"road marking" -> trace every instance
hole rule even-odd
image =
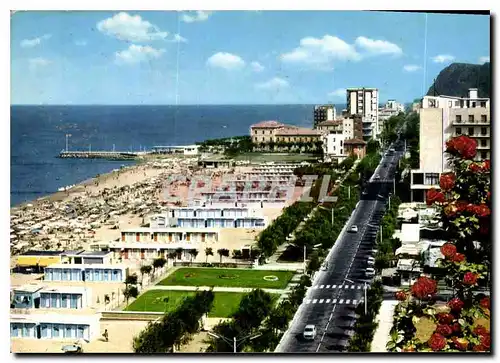
[[[337,302],[337,299],[335,299],[331,302],[334,304],[338,303]]]
[[[331,299],[328,299],[327,298],[326,303],[330,303]]]
[[[329,323],[331,321],[333,316],[333,311],[330,315],[329,319]]]
[[[351,289],[355,289],[355,285],[351,285]]]
[[[324,301],[324,299],[320,299],[319,302],[321,305]]]
[[[338,285],[332,285],[332,287],[334,290],[337,286]]]
[[[348,289],[349,287],[350,286],[346,285],[345,284],[344,289]]]
[[[350,301],[352,300],[348,299],[344,302],[347,304],[350,304]]]
[[[316,299],[315,299],[311,302],[314,304],[316,304],[318,300]]]
[[[343,304],[344,303],[344,299],[341,299],[339,302],[339,304]]]
[[[357,304],[357,300],[354,300],[352,301],[355,306]]]
[[[323,289],[325,285],[321,285],[320,288],[321,289]]]
[[[362,288],[361,284],[360,286],[359,284],[357,290],[358,288],[358,290]]]
[[[310,304],[311,303],[311,299],[307,299],[305,302],[307,303],[305,304]]]
[[[313,289],[317,289],[318,287],[319,286],[315,285],[311,288]]]
[[[326,288],[329,289],[331,285],[326,285]]]

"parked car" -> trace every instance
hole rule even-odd
[[[358,231],[358,226],[356,225],[352,225],[350,230],[352,231],[350,232],[357,233]]]
[[[375,274],[375,270],[372,268],[367,268],[365,272],[366,277],[373,277]]]
[[[374,258],[370,256],[370,257],[367,258],[367,261],[368,265],[374,265],[375,261],[375,260]]]
[[[316,329],[315,325],[306,325],[305,329],[304,327],[303,335],[304,339],[310,340],[314,340],[316,336]]]
[[[326,262],[321,266],[321,270],[323,271],[327,271],[329,266],[328,262]]]

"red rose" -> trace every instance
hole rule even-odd
[[[402,291],[397,291],[395,295],[396,299],[402,301],[406,300],[407,296],[406,292]]]
[[[465,159],[472,159],[476,156],[477,152],[477,144],[476,140],[469,138],[468,139],[466,143],[461,150],[459,149],[457,150],[461,156]]]
[[[417,281],[412,285],[411,291],[412,295],[419,299],[427,299],[433,295],[437,292],[437,282],[427,277],[419,277]]]
[[[480,338],[481,345],[482,345],[486,348],[490,348],[491,344],[491,339],[489,334],[487,335],[482,335]]]
[[[456,202],[456,206],[459,212],[465,211],[467,209],[468,203],[466,201],[460,200]]]
[[[479,276],[480,275],[470,272],[466,272],[463,279],[463,283],[467,285],[475,285]]]
[[[472,350],[475,352],[483,352],[487,350],[486,347],[485,347],[481,344],[477,345],[475,345]]]
[[[427,205],[431,205],[435,202],[443,203],[445,200],[444,194],[443,193],[438,191],[434,188],[432,188],[427,191],[427,197],[426,199]]]
[[[446,259],[450,259],[455,255],[457,251],[456,246],[451,243],[445,243],[440,249],[442,254],[443,254]]]
[[[484,298],[480,300],[480,306],[486,309],[490,309],[490,298],[488,297],[484,297]]]
[[[474,207],[474,213],[480,217],[486,217],[490,215],[491,213],[490,209],[489,208],[486,204],[481,204]]]
[[[482,167],[477,163],[474,162],[469,165],[469,170],[474,173],[478,173],[482,171]]]
[[[440,313],[436,315],[436,316],[440,324],[451,324],[454,319],[454,317],[452,314],[446,313]]]
[[[446,337],[447,336],[451,335],[453,332],[452,328],[448,325],[444,324],[439,324],[436,329],[435,332],[440,334]]]
[[[451,326],[453,331],[453,332],[458,333],[461,331],[461,325],[457,322],[455,323]]]
[[[460,253],[456,253],[452,258],[452,262],[457,262],[459,263],[464,261],[465,259],[465,255]]]
[[[489,331],[484,327],[482,325],[478,325],[472,332],[478,336],[485,336],[489,335]]]
[[[464,302],[460,300],[461,299],[455,297],[449,301],[447,305],[454,311],[458,312],[461,311],[464,305]]]
[[[466,351],[469,345],[469,341],[467,339],[463,338],[461,338],[453,337],[452,340],[456,348],[461,351]]]
[[[430,348],[434,351],[439,351],[445,348],[447,341],[446,343],[446,338],[440,334],[434,333],[428,341],[428,344]]]
[[[443,173],[440,178],[440,185],[441,189],[447,191],[447,190],[451,190],[454,186],[455,184],[456,178],[454,173]]]
[[[472,204],[468,203],[465,209],[467,212],[474,213],[476,212],[476,206]]]

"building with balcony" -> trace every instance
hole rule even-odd
[[[322,133],[317,130],[299,127],[284,127],[275,131],[275,142],[278,143],[282,142],[287,143],[309,142],[313,142],[320,141]]]
[[[11,304],[11,308],[16,309],[82,309],[90,307],[92,299],[91,289],[84,287],[65,286],[49,287],[42,285],[31,284],[13,288],[12,291],[13,295]]]
[[[257,144],[268,143],[275,140],[275,131],[281,128],[286,127],[286,125],[277,121],[263,121],[256,124],[251,125],[250,129],[250,133],[253,144]]]
[[[378,104],[379,100],[378,89],[374,88],[347,88],[347,114],[353,116],[358,115],[362,118],[363,128],[363,139],[366,141],[370,139],[376,139],[379,128],[378,124],[379,122],[379,106]]]
[[[54,314],[10,314],[10,335],[11,339],[49,339],[74,341],[78,339],[84,339],[88,341],[96,339],[100,334],[100,314],[86,315]]]
[[[446,141],[455,136],[466,135],[477,140],[477,151],[476,160],[491,159],[490,100],[477,98],[477,89],[471,89],[467,98],[443,96],[425,96],[422,101],[422,107],[419,111],[420,125],[419,168],[411,171],[411,200],[417,202],[424,202],[427,189],[433,188],[439,189],[439,180],[441,173],[451,170],[445,153]]]
[[[61,264],[53,264],[46,268],[44,272],[44,281],[71,281],[94,282],[116,282],[114,283],[124,282],[128,273],[128,268],[119,264],[102,264],[83,265]]]
[[[133,243],[137,242],[148,243],[154,242],[163,243],[169,243],[186,241],[189,242],[214,243],[218,241],[220,232],[219,229],[211,228],[189,228],[167,227],[163,227],[169,219],[168,215],[154,215],[150,221],[151,227],[147,228],[143,227],[130,229],[121,231],[121,242]]]

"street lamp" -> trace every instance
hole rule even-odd
[[[235,337],[233,337],[232,341],[229,339],[223,336],[221,336],[211,332],[208,332],[208,336],[209,335],[215,338],[220,339],[227,343],[228,344],[233,346],[233,353],[237,353],[237,349],[238,345],[239,345],[248,339],[249,340],[253,340],[261,336],[263,334],[258,334],[253,336],[249,335],[243,338],[239,339]]]
[[[367,285],[365,280],[364,285],[364,305],[365,315],[367,315]],[[345,281],[347,281],[353,284],[355,282],[349,279],[345,278],[341,289],[343,289],[344,285],[345,285]]]

